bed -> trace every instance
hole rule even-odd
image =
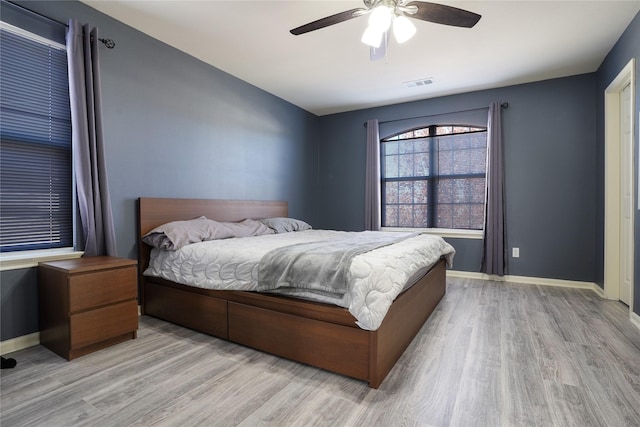
[[[248,219],[288,217],[288,206],[286,202],[189,199],[139,198],[138,203],[138,237],[140,296],[143,313],[239,344],[368,382],[370,387],[377,389],[445,294],[446,262],[443,256],[411,286],[394,299],[379,326],[374,330],[363,329],[357,325],[357,318],[346,308],[326,303],[267,293],[230,290],[215,290],[181,284],[166,278],[143,275],[149,266],[152,248],[142,241],[143,236],[158,226],[175,221],[189,220],[202,216],[215,221],[233,222]]]

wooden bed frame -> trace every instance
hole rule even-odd
[[[445,263],[442,259],[411,288],[396,298],[379,329],[375,331],[362,330],[355,325],[355,319],[345,308],[297,299],[254,292],[209,290],[181,285],[162,279],[142,276],[149,262],[150,247],[139,239],[138,244],[142,313],[149,315],[246,346],[344,375],[367,381],[371,387],[378,388],[446,292]],[[237,221],[246,218],[286,217],[289,213],[287,202],[184,199],[140,198],[138,202],[138,238],[157,226],[171,221],[190,219],[203,215],[211,219],[221,221]]]

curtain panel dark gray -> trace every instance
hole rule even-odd
[[[72,124],[72,145],[78,204],[84,239],[84,256],[116,255],[116,243],[107,178],[106,165],[104,151],[103,124],[102,120],[98,39],[97,29],[82,24],[70,19],[66,37],[68,62],[69,88]]]
[[[504,161],[501,118],[502,110],[501,103],[495,102],[489,106],[487,130],[487,172],[486,179],[487,193],[483,248],[483,255],[481,267],[481,272],[493,275],[504,276],[506,271],[505,206]]]
[[[365,194],[365,230],[379,231],[381,228],[381,214],[380,165],[380,149],[379,126],[377,119],[367,120],[367,140],[366,161]]]

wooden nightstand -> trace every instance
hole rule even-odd
[[[126,340],[136,338],[138,326],[137,281],[137,261],[112,257],[101,256],[40,263],[38,268],[40,331],[40,342],[52,351],[69,360]]]

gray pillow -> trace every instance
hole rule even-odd
[[[221,223],[231,230],[233,237],[247,237],[264,235],[269,234],[274,234],[274,231],[259,221],[251,219],[247,219],[237,222],[227,222]]]
[[[153,229],[142,238],[143,241],[151,246],[165,250],[176,250],[188,244],[195,243],[208,240],[223,239],[234,237],[234,232],[223,224],[202,216],[191,220],[177,221],[169,222]]]
[[[272,218],[268,218],[258,220],[270,228],[276,233],[283,233],[297,231],[302,231],[312,229],[310,225],[304,221],[291,218],[277,217]]]

